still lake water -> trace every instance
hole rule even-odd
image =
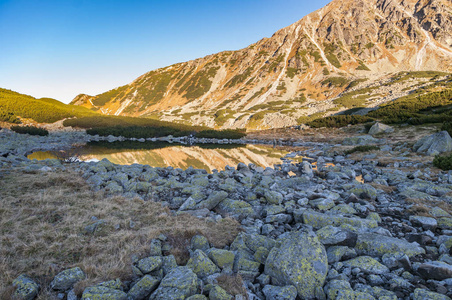
[[[280,148],[274,148],[270,146],[258,145],[217,145],[219,144],[187,146],[177,144],[147,142],[143,143],[137,142],[115,142],[111,143],[101,142],[94,142],[77,149],[77,156],[83,161],[99,160],[106,158],[113,163],[117,164],[128,165],[136,163],[149,165],[155,167],[165,167],[170,166],[177,168],[186,169],[191,166],[197,169],[204,169],[211,173],[213,169],[222,170],[228,165],[235,167],[238,163],[242,162],[246,164],[252,163],[258,166],[264,167],[271,167],[282,162],[280,158],[291,152]],[[50,151],[45,152],[39,151],[33,153],[28,156],[29,159],[39,159],[37,160],[56,158],[54,152]],[[301,161],[301,157],[293,160]]]

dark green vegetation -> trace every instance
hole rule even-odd
[[[21,123],[17,117],[28,118],[40,123],[52,123],[66,118],[75,117],[94,116],[98,114],[84,107],[72,105],[67,105],[53,99],[45,98],[37,99],[33,97],[15,92],[10,90],[0,88],[0,121],[3,121],[13,123]]]
[[[379,150],[381,149],[377,146],[366,145],[364,146],[357,146],[351,149],[344,152],[346,155],[358,152],[367,152],[375,150]]]
[[[221,131],[213,130],[205,130],[195,133],[196,138],[208,138],[229,139],[239,139],[245,136],[247,134],[242,130],[232,130],[228,129],[226,130],[219,130]]]
[[[212,83],[211,79],[214,78],[217,72],[220,67],[207,67],[207,65],[204,69],[198,72],[192,76],[190,80],[185,83],[179,90],[180,93],[184,93],[182,96],[189,100],[194,100],[200,97],[210,90]]]
[[[348,125],[354,125],[369,122],[373,120],[373,119],[366,116],[354,115],[337,115],[335,116],[331,116],[323,118],[316,119],[307,123],[307,125],[313,128],[320,128],[324,127],[333,128],[337,128],[344,127]]]
[[[344,94],[339,98],[335,99],[333,102],[334,104],[342,106],[348,109],[354,108],[361,107],[365,106],[366,100],[371,97],[371,93],[375,88],[366,88],[351,92],[349,92]],[[349,84],[352,85],[352,83],[357,82],[355,81]]]
[[[88,134],[92,135],[109,136],[109,135],[116,136],[122,136],[126,138],[145,138],[162,137],[171,135],[175,137],[179,137],[191,135],[199,138],[238,139],[243,137],[246,135],[243,131],[233,130],[221,130],[223,131],[209,130],[196,131],[192,130],[184,130],[168,127],[151,127],[129,126],[115,126],[113,127],[97,127],[86,130]]]
[[[444,123],[441,128],[441,131],[447,131],[449,134],[450,135],[452,136],[452,122],[446,122],[448,123]]]
[[[447,156],[435,156],[433,163],[434,166],[443,170],[452,170],[452,154],[451,154]]]
[[[347,78],[343,77],[330,77],[322,81],[322,85],[325,85],[329,87],[342,87],[348,84],[349,82],[349,80]]]
[[[336,55],[334,53],[338,48],[338,46],[334,44],[327,44],[325,43],[324,45],[325,49],[324,49],[326,57],[331,64],[337,68],[340,68],[341,66],[340,62]]]
[[[405,97],[402,97],[390,103],[383,105],[375,111],[369,113],[367,116],[380,119],[384,122],[390,124],[406,123],[417,125],[427,123],[434,123],[452,121],[452,111],[450,107],[452,104],[452,89],[448,89],[439,92],[435,92],[419,95],[419,91],[417,95],[409,95]]]
[[[119,96],[120,97],[124,95],[127,89],[127,86],[122,86],[111,90],[96,96],[92,101],[93,105],[98,106],[102,106],[106,104],[109,101]]]
[[[96,116],[79,118],[75,119],[69,119],[64,121],[62,125],[89,129],[87,128],[102,127],[110,127],[121,126],[125,127],[129,126],[148,127],[168,127],[173,128],[179,130],[195,131],[199,131],[208,128],[197,126],[190,126],[147,118],[139,118],[119,116],[101,115]]]
[[[46,129],[40,128],[33,126],[12,126],[10,129],[18,133],[22,134],[26,134],[43,136],[47,136],[49,133]]]

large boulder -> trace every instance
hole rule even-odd
[[[368,134],[373,135],[385,133],[389,133],[394,132],[394,129],[390,126],[386,125],[382,123],[377,122],[371,127],[368,133]]]
[[[415,152],[421,153],[425,153],[429,155],[436,155],[440,153],[452,151],[452,139],[447,131],[443,131],[431,135],[421,139],[415,144],[413,148]]]
[[[172,270],[164,277],[156,291],[151,295],[150,300],[182,299],[185,299],[191,296],[196,294],[198,289],[198,279],[196,275],[190,268],[186,267],[177,267]]]
[[[438,261],[435,261],[431,262],[427,262],[419,265],[418,270],[417,268],[418,273],[426,279],[444,280],[450,278],[452,278],[452,265],[450,265],[444,262]]]
[[[296,287],[298,296],[302,299],[312,299],[319,298],[328,270],[328,264],[326,252],[324,247],[313,232],[295,232],[286,236],[281,242],[281,246],[273,248],[270,252],[266,261],[265,270],[265,274],[271,276],[274,284],[282,286],[292,285]]]
[[[295,220],[297,222],[302,222],[313,227],[317,229],[330,225],[332,226],[339,227],[346,225],[349,225],[354,228],[358,231],[359,229],[374,228],[378,227],[378,223],[374,220],[370,220],[358,218],[349,218],[338,215],[337,214],[323,213],[308,210],[302,212],[301,216],[296,212],[294,212]]]

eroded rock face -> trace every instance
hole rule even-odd
[[[265,269],[265,273],[271,276],[275,283],[279,285],[292,285],[296,287],[298,296],[304,299],[315,299],[318,295],[318,289],[322,289],[328,269],[328,265],[326,251],[324,247],[318,240],[314,233],[304,232],[295,232],[283,239],[280,247],[276,247],[271,250],[266,261]]]

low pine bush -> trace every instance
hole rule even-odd
[[[41,128],[40,128],[33,126],[12,126],[11,129],[12,130],[20,134],[28,134],[33,135],[46,136],[49,134],[48,130]]]
[[[438,155],[434,157],[433,164],[434,166],[443,170],[452,170],[452,154],[451,154],[447,156],[440,156]]]
[[[307,125],[313,128],[320,128],[324,127],[331,128],[337,128],[344,127],[348,125],[354,125],[362,123],[366,123],[374,120],[373,119],[365,116],[357,115],[338,115],[334,116],[331,116],[323,118],[316,119],[307,123]]]
[[[449,134],[450,135],[452,136],[452,122],[446,122],[448,123],[443,123],[442,128],[441,126],[441,131],[447,131]]]

